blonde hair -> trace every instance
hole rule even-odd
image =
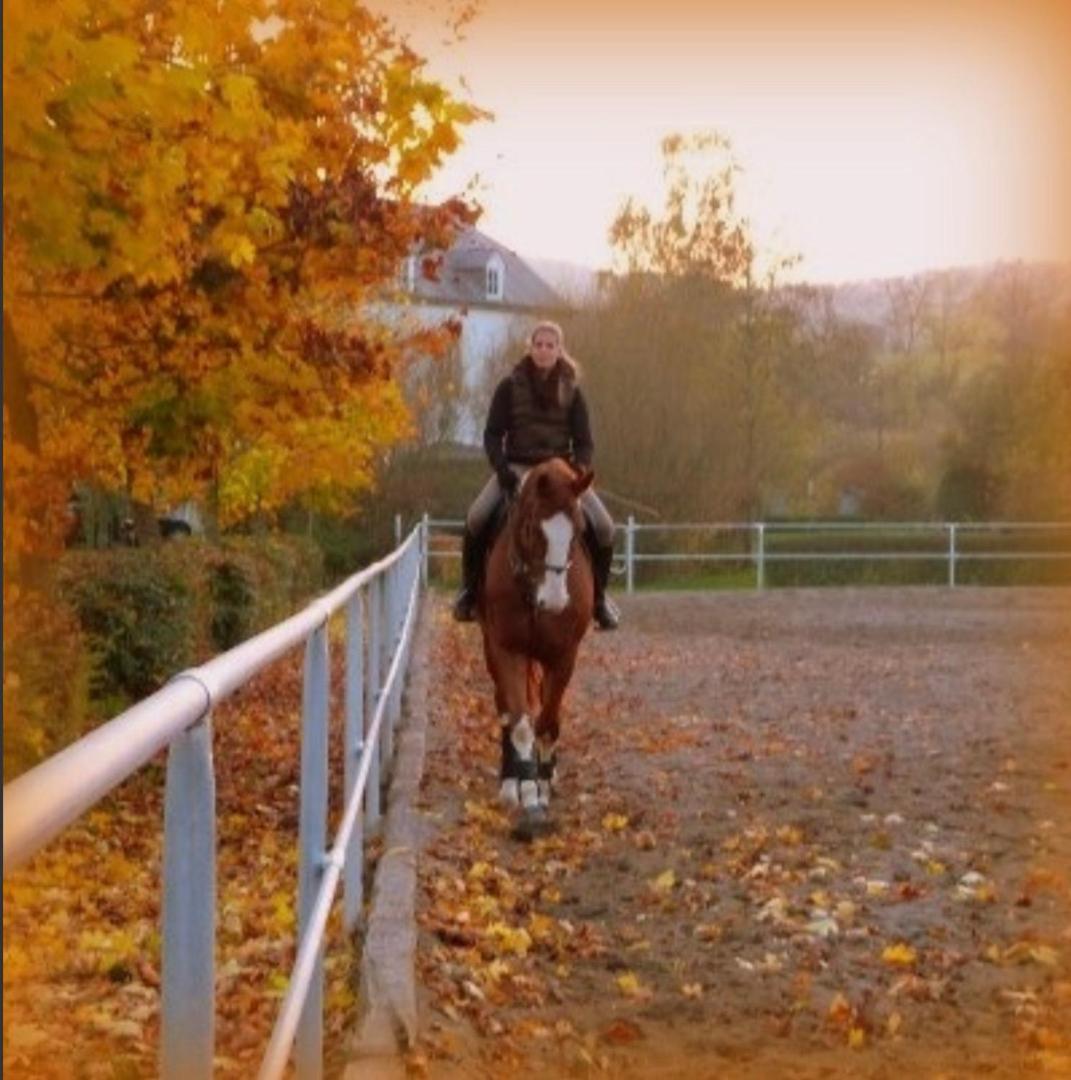
[[[580,365],[573,357],[568,354],[565,348],[565,339],[563,329],[558,323],[548,320],[542,320],[533,327],[529,336],[529,346],[534,345],[537,335],[541,333],[553,333],[558,340],[560,357],[571,370],[574,380],[580,379]]]

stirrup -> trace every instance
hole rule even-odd
[[[594,617],[599,628],[603,630],[613,630],[618,628],[620,621],[620,613],[615,604],[609,598],[604,596],[595,606]]]
[[[475,622],[475,615],[476,599],[473,593],[467,589],[463,589],[456,598],[453,605],[453,618],[459,622]]]

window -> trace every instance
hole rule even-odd
[[[488,262],[486,270],[486,287],[487,299],[502,300],[504,293],[504,265],[500,257],[496,255]]]

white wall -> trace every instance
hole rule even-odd
[[[487,400],[481,392],[484,388],[488,364],[510,341],[525,336],[535,320],[531,317],[508,310],[468,309],[464,315],[460,306],[454,308],[438,305],[413,303],[398,311],[399,323],[422,326],[437,325],[453,317],[461,322],[462,329],[459,342],[464,387],[465,407],[461,410],[455,434],[457,441],[470,445],[481,445]]]

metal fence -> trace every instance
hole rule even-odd
[[[638,523],[632,515],[617,530],[623,540],[614,569],[625,577],[626,592],[635,590],[637,567],[644,564],[686,563],[747,565],[753,569],[755,588],[766,588],[768,567],[779,562],[876,562],[903,561],[945,564],[947,585],[957,586],[957,570],[970,563],[1015,560],[1071,560],[1071,522],[1028,523],[1014,522],[831,522],[779,523],[753,522]],[[888,539],[907,536],[915,539],[917,546],[906,550],[809,550],[789,551],[774,545],[792,536],[844,536],[854,533]],[[987,534],[1037,536],[1056,533],[1069,540],[1064,550],[964,550],[964,538],[976,539]],[[695,547],[688,551],[640,550],[644,537],[667,537],[684,532],[709,538],[709,548]],[[461,532],[464,522],[456,519],[431,519],[425,515],[424,524],[428,532]],[[457,549],[448,547],[430,548],[430,541],[425,558],[458,558]],[[738,550],[715,550],[714,545],[720,539]],[[664,548],[671,545],[663,540],[658,546]]]
[[[301,739],[297,956],[259,1076],[280,1077],[292,1052],[299,1076],[321,1077],[323,1056],[323,944],[327,921],[340,878],[344,882],[343,923],[348,932],[356,926],[362,907],[363,836],[380,818],[381,775],[389,768],[426,556],[426,534],[419,524],[391,554],[354,576],[289,619],[199,667],[179,673],[165,687],[3,788],[4,874],[26,862],[41,847],[164,748],[168,748],[164,806],[161,1074],[167,1078],[207,1077],[212,1075],[214,1043],[215,859],[215,778],[212,754],[212,708],[296,645],[305,644]],[[344,811],[332,845],[327,844],[329,666],[328,621],[345,611]]]

